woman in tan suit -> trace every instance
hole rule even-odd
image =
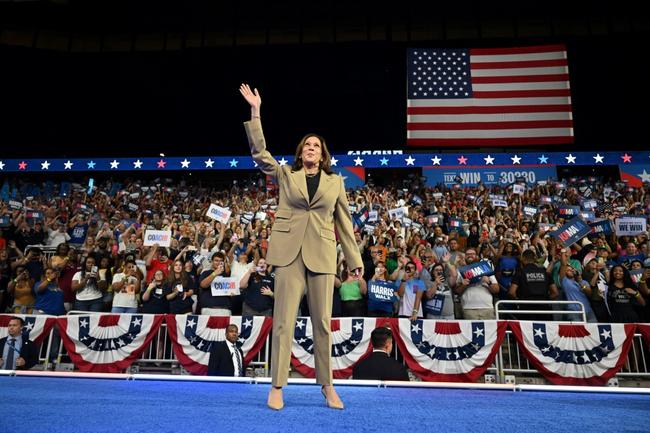
[[[306,288],[314,336],[314,352],[317,383],[322,385],[322,391],[328,407],[339,409],[344,407],[332,385],[331,352],[331,333],[330,326],[334,280],[336,269],[336,237],[337,233],[349,267],[358,279],[362,274],[362,262],[354,236],[343,179],[332,172],[330,156],[323,138],[313,134],[306,135],[299,143],[292,166],[281,166],[267,150],[260,119],[261,97],[256,88],[253,92],[247,84],[242,84],[239,90],[251,107],[251,120],[244,123],[253,159],[264,173],[275,178],[279,188],[279,200],[267,253],[267,262],[275,268],[275,299],[271,364],[273,385],[269,394],[268,407],[278,410],[283,408],[282,386],[287,384],[292,341],[299,303]]]

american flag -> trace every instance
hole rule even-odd
[[[568,67],[566,49],[563,45],[486,49],[409,49],[407,56],[407,145],[412,146],[459,146],[476,145],[487,146],[573,143],[573,126]]]

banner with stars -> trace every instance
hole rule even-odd
[[[0,340],[8,335],[7,327],[12,317],[21,317],[25,322],[23,328],[23,336],[37,344],[41,344],[44,338],[48,335],[50,330],[54,325],[56,321],[56,317],[52,316],[42,315],[5,314],[4,314],[0,314]]]
[[[474,382],[482,376],[492,363],[505,336],[506,322],[498,321],[448,321],[396,319],[398,323],[399,332],[394,333],[399,348],[408,366],[417,376],[427,381]]]
[[[593,385],[602,386],[619,371],[626,359],[633,337],[636,325],[632,324],[565,324],[549,322],[512,321],[508,324],[525,355],[534,367],[551,383],[559,385]]]
[[[637,328],[636,331],[640,333],[645,341],[646,345],[650,348],[650,325],[646,324],[637,324]]]
[[[429,168],[445,170],[451,168],[467,170],[484,169],[496,173],[503,169],[527,172],[534,170],[538,181],[547,175],[542,170],[560,166],[588,165],[595,167],[603,165],[614,165],[620,167],[624,177],[629,175],[634,182],[650,182],[650,151],[631,151],[555,152],[540,152],[438,153],[390,151],[389,155],[375,149],[366,151],[351,151],[346,154],[333,155],[331,160],[334,171],[362,180],[364,176],[363,168]],[[124,157],[104,158],[48,158],[0,159],[0,173],[26,173],[75,172],[87,175],[95,171],[112,172],[147,172],[220,170],[254,170],[258,167],[249,154],[237,156],[205,156],[151,157],[129,158]],[[293,164],[293,155],[275,157],[280,165]],[[494,181],[501,180],[501,174],[496,174]]]
[[[186,370],[195,375],[207,375],[210,351],[214,342],[224,341],[227,326],[231,324],[237,325],[240,334],[237,343],[244,355],[244,365],[253,360],[264,344],[272,326],[272,321],[271,317],[253,316],[236,316],[222,317],[202,315],[171,315],[166,315],[166,320],[169,336],[172,342],[174,351],[179,362]]]
[[[351,377],[354,365],[372,351],[370,340],[371,332],[378,326],[383,326],[389,319],[363,318],[342,318],[338,319],[332,319],[331,324],[332,337],[331,354],[333,378],[343,379]],[[302,375],[309,378],[314,378],[315,374],[313,329],[309,317],[299,317],[296,322],[292,349],[291,362],[295,369]]]
[[[129,367],[142,353],[156,334],[165,316],[160,315],[140,314],[124,314],[120,315],[112,314],[92,314],[90,315],[69,316],[57,318],[57,323],[64,345],[72,361],[80,371],[85,372],[120,373]]]

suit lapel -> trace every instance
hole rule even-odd
[[[306,202],[309,202],[309,198],[307,188],[306,182],[306,178],[303,170],[299,170],[291,173],[291,178],[294,183],[294,185],[300,192]]]
[[[314,195],[313,199],[311,200],[310,204],[314,203],[323,196],[324,193],[328,190],[335,184],[334,180],[335,176],[326,174],[325,172],[321,172],[318,189]]]

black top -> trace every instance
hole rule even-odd
[[[169,302],[166,297],[166,295],[170,294],[171,290],[169,286],[164,284],[155,288],[150,292],[150,296],[148,301],[143,300],[142,309],[142,313],[155,314],[164,314],[169,313]]]
[[[183,292],[178,293],[173,299],[169,301],[170,314],[183,314],[188,313],[192,311],[192,307],[193,301],[191,297],[187,297],[184,301],[183,299],[183,295],[185,291],[194,290],[194,280],[188,277],[188,281],[186,285],[183,286]],[[169,293],[173,292],[175,285],[182,285],[182,281],[180,279],[176,279],[173,283],[169,285]]]
[[[353,379],[378,380],[395,380],[408,381],[410,380],[405,366],[400,363],[382,351],[378,351],[372,353],[366,358],[359,362],[353,369]]]
[[[216,342],[213,342],[210,350],[210,354],[208,366],[208,376],[235,376],[235,368],[233,364],[232,356],[227,341],[220,341]],[[242,361],[242,376],[245,372],[244,355],[240,347],[237,348]]]
[[[256,273],[249,277],[248,285],[245,289],[241,289],[244,295],[244,302],[250,307],[258,312],[261,312],[273,308],[273,297],[261,294],[261,287],[269,287],[273,292],[274,288],[274,275],[260,275]],[[256,282],[255,278],[259,276],[260,278]]]
[[[609,286],[607,294],[607,301],[611,315],[612,322],[619,323],[634,323],[639,321],[639,317],[635,309],[634,297],[629,295],[624,288],[620,288],[615,286]]]
[[[309,198],[310,203],[317,190],[319,185],[321,173],[320,169],[317,174],[313,176],[310,176],[306,174],[306,180]]]
[[[517,295],[519,299],[526,300],[549,300],[549,288],[552,281],[551,277],[544,268],[531,263],[524,265],[521,272],[516,273],[512,282],[512,283],[517,285]]]

